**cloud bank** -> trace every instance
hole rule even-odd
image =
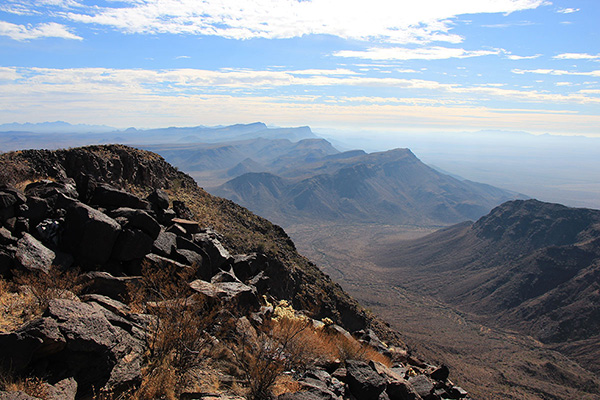
[[[127,33],[148,34],[164,33],[219,36],[232,39],[268,38],[290,38],[313,34],[332,35],[348,39],[386,41],[394,43],[427,43],[435,41],[458,43],[462,41],[461,37],[449,32],[452,26],[452,19],[460,15],[480,13],[508,13],[535,8],[548,3],[544,0],[421,0],[417,2],[404,0],[393,1],[385,0],[266,0],[135,0],[124,2],[108,1],[97,5],[75,0],[8,0],[1,10],[22,15],[51,14],[71,21],[108,27]]]

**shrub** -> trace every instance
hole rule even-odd
[[[136,399],[151,399],[158,398],[175,399],[178,391],[183,389],[188,382],[190,372],[201,364],[211,338],[205,331],[213,324],[214,313],[203,299],[191,293],[187,282],[196,272],[192,269],[180,270],[175,265],[161,266],[145,263],[142,267],[142,283],[129,285],[129,296],[132,308],[152,315],[155,319],[147,328],[147,343],[148,349],[146,366],[143,372],[144,378],[142,384],[132,397]]]
[[[14,274],[13,282],[0,280],[0,305],[2,305],[2,318],[0,318],[0,330],[11,330],[41,314],[48,306],[50,300],[58,298],[73,298],[82,290],[82,286],[75,284],[80,271],[76,270],[62,271],[58,268],[53,266],[48,273],[38,272],[18,272]]]

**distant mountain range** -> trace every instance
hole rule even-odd
[[[301,221],[320,220],[355,222],[419,224],[429,225],[444,224],[479,218],[499,203],[521,196],[516,193],[469,181],[462,181],[439,172],[425,165],[409,149],[396,149],[390,151],[367,154],[361,151],[330,154],[312,162],[301,162],[290,156],[285,163],[270,164],[268,170],[278,170],[279,176],[269,172],[249,172],[239,176],[212,190],[214,194],[228,198],[260,214],[284,224]],[[247,158],[242,164],[235,167],[240,171],[257,166]]]
[[[117,131],[117,129],[115,128],[103,125],[72,124],[62,121],[57,121],[53,122],[33,123],[12,123],[0,124],[0,132],[18,132],[41,133],[88,133],[92,132],[96,133],[101,132],[106,132]]]
[[[389,245],[385,249],[375,249],[372,255],[378,265],[389,268],[391,280],[437,297],[447,303],[484,317],[490,323],[503,328],[511,328],[532,336],[578,360],[596,372],[600,372],[600,257],[600,210],[571,208],[535,200],[505,202],[474,223],[466,222],[439,231],[417,240]]]
[[[291,135],[274,133],[269,130],[254,133],[259,136],[251,139],[232,141],[224,141],[217,143],[196,143],[147,145],[143,148],[159,153],[169,162],[193,175],[203,172],[211,172],[214,178],[220,178],[224,181],[247,172],[263,172],[267,171],[277,173],[290,168],[298,168],[305,164],[314,162],[326,156],[339,153],[330,143],[323,139],[313,138],[297,140],[291,140],[287,136],[298,136],[304,132],[313,136],[311,131],[298,127],[298,131],[286,130]],[[276,139],[270,139],[262,136],[272,135],[281,136]]]
[[[148,130],[131,128],[124,130],[118,130],[109,126],[87,125],[80,124],[74,125],[61,121],[53,122],[20,124],[14,123],[0,125],[0,149],[4,151],[34,148],[44,148],[53,149],[94,144],[119,143],[138,145],[174,143],[208,143],[236,141],[258,138],[298,140],[317,137],[308,127],[284,128],[271,128],[260,122],[227,126],[208,127],[204,126],[186,127],[173,127]]]

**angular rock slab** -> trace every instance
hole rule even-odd
[[[159,223],[147,211],[124,207],[122,207],[115,210],[108,212],[108,215],[119,222],[124,228],[135,228],[141,230],[153,239],[156,239],[159,234],[161,228]]]
[[[127,192],[118,189],[108,184],[101,183],[96,185],[91,201],[94,205],[105,207],[127,207],[137,209],[148,209],[150,204],[143,200],[142,200],[136,196]]]
[[[25,232],[17,244],[16,259],[23,268],[29,271],[34,272],[34,271],[48,273],[53,262],[56,256],[54,252],[46,247],[39,241],[31,235]]]
[[[350,360],[346,360],[347,380],[351,393],[358,399],[371,400],[378,400],[380,395],[383,393],[386,388],[386,380],[382,377],[364,361]]]
[[[80,202],[73,202],[67,210],[64,235],[63,236],[66,247],[70,249],[78,262],[85,266],[95,266],[105,264],[110,258],[114,245],[121,230],[120,224],[111,218],[99,211]]]
[[[227,282],[211,283],[201,280],[195,280],[189,284],[192,289],[210,299],[219,300],[225,303],[229,303],[242,310],[253,309],[258,309],[260,305],[255,289],[242,283],[236,282]]]
[[[32,371],[58,380],[73,376],[78,388],[78,397],[90,393],[93,387],[121,390],[141,382],[141,368],[145,345],[143,339],[143,332],[132,323],[127,326],[128,321],[111,313],[96,303],[87,304],[72,300],[56,299],[50,301],[48,309],[41,318],[23,326],[13,333],[0,335],[0,359],[23,372]],[[63,385],[55,388],[63,393],[72,393],[74,383],[66,380]],[[119,325],[112,324],[111,320],[119,321]]]

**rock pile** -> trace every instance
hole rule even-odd
[[[260,309],[259,296],[268,290],[268,278],[265,274],[269,260],[265,256],[254,254],[232,255],[222,246],[219,234],[209,229],[202,229],[197,222],[186,219],[169,207],[169,198],[165,192],[156,189],[145,200],[106,184],[95,184],[92,177],[86,176],[77,185],[73,180],[33,182],[22,192],[12,187],[0,187],[0,274],[8,280],[21,272],[48,273],[51,266],[68,269],[77,267],[84,272],[79,278],[87,293],[80,300],[52,299],[42,317],[26,324],[13,332],[0,334],[0,360],[2,367],[15,373],[35,371],[57,383],[70,378],[77,389],[70,398],[89,394],[93,388],[119,392],[140,383],[143,354],[146,349],[146,327],[153,322],[149,315],[131,313],[123,301],[127,299],[129,284],[139,281],[143,263],[183,270],[193,266],[197,276],[190,286],[217,307],[225,304],[250,312]],[[186,211],[185,205],[179,204],[178,209]]]

